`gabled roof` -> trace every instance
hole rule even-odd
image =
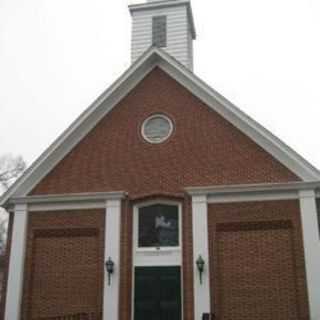
[[[159,67],[224,118],[231,123],[304,181],[307,182],[320,180],[320,172],[307,161],[267,130],[202,81],[193,73],[161,49],[151,47],[116,81],[57,138],[55,142],[41,155],[11,187],[0,199],[0,205],[4,206],[11,197],[22,197],[27,195],[49,171],[53,169],[56,164],[80,141],[109,112],[150,72],[156,67]]]

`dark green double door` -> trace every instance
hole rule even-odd
[[[134,316],[134,320],[181,320],[181,278],[180,267],[135,267],[135,274]]]

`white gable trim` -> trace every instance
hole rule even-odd
[[[162,50],[157,48],[151,48],[143,55],[107,90],[85,111],[81,114],[61,136],[40,156],[17,182],[4,194],[0,200],[0,205],[5,205],[10,197],[17,197],[26,196],[45,175],[88,134],[101,119],[109,112],[155,67],[158,66],[224,118],[240,130],[292,171],[304,181],[313,181],[320,180],[320,172],[304,159],[289,147],[215,91],[207,85],[186,68]]]
[[[320,172],[306,160],[297,153],[291,148],[265,128],[259,124],[226,99],[183,66],[175,61],[172,57],[168,56],[158,64],[162,69],[206,104],[241,131],[285,166],[292,171],[304,181],[315,181],[320,180]],[[160,55],[165,55],[162,51]]]
[[[10,197],[22,197],[27,195],[34,187],[50,170],[84,138],[104,116],[110,112],[114,106],[118,104],[154,67],[156,58],[152,50],[149,50],[138,60],[112,85],[101,95],[55,140],[25,172],[7,191],[0,199],[0,206],[4,206]]]

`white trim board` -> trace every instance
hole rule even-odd
[[[66,210],[105,208],[105,202],[108,200],[120,200],[126,198],[126,193],[121,191],[117,192],[108,192],[86,193],[71,194],[51,195],[38,195],[32,196],[11,198],[8,203],[7,208],[8,211],[12,211],[15,205],[20,204],[28,204],[28,211],[31,212],[36,211],[38,212]]]
[[[314,190],[320,187],[320,182],[312,182],[308,183],[302,182],[292,182],[294,183],[256,184],[235,185],[225,186],[201,187],[190,187],[185,189],[187,193],[193,196],[201,196],[203,195],[207,197],[208,203],[232,203],[239,202],[262,201],[284,200],[299,199],[299,193],[303,190]]]
[[[0,199],[0,206],[5,206],[8,200],[12,197],[17,197],[26,196],[66,154],[70,152],[75,145],[80,142],[97,123],[116,106],[119,101],[123,98],[151,71],[158,66],[211,108],[236,127],[298,176],[304,181],[311,181],[320,180],[320,172],[307,161],[276,137],[211,88],[196,76],[189,70],[161,49],[157,48],[151,47],[107,90],[84,112],[75,121],[32,165],[25,173]]]
[[[10,199],[9,204],[18,204],[25,203],[32,204],[55,203],[81,202],[85,202],[109,200],[113,200],[124,199],[127,194],[123,191],[117,191],[113,192],[108,192],[86,193],[63,194],[41,195],[37,195],[22,197],[15,197]]]
[[[245,193],[268,192],[286,192],[290,191],[311,190],[320,189],[320,181],[314,181],[312,182],[298,182],[276,183],[266,183],[248,184],[228,185],[212,186],[190,187],[185,188],[186,192],[191,195],[212,195],[223,194],[230,193],[228,194],[241,193]]]
[[[249,202],[270,201],[293,200],[297,200],[299,199],[298,192],[294,192],[290,193],[286,193],[266,193],[250,194],[246,195],[242,194],[233,195],[229,194],[230,195],[210,196],[208,198],[208,202],[209,204],[218,203],[236,203]]]

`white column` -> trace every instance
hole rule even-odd
[[[104,291],[103,314],[103,320],[119,320],[119,299],[120,277],[120,236],[121,214],[121,199],[116,199],[114,200],[108,200],[106,203],[105,235],[105,263],[110,257],[114,263],[114,271],[111,277],[111,282],[109,286],[108,281],[108,274],[104,265],[104,269],[105,274],[104,279]]]
[[[300,192],[300,206],[303,234],[304,248],[308,294],[309,298],[310,318],[312,320],[320,320],[320,246],[319,231],[317,215],[315,192],[310,190]]]
[[[194,320],[201,320],[203,313],[210,313],[210,276],[209,261],[208,238],[208,228],[207,205],[207,196],[192,196],[192,212],[193,234],[193,260],[194,276],[194,313],[195,311]],[[198,270],[195,264],[200,254],[205,262],[204,271],[202,275],[202,284],[200,284],[200,279]]]
[[[14,214],[14,218],[12,234],[11,247],[9,263],[8,277],[7,292],[5,312],[5,320],[19,320],[20,318],[22,297],[23,288],[24,272],[25,253],[26,249],[27,229],[28,213],[27,209],[27,205],[23,204],[15,205]]]

